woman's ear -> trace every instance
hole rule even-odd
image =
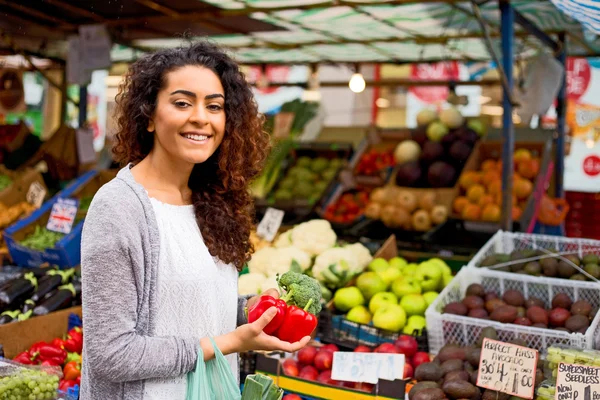
[[[149,120],[148,124],[147,131],[151,133],[155,131],[155,126],[153,120]]]

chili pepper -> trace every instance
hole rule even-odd
[[[64,379],[69,380],[74,380],[81,375],[80,367],[76,361],[71,361],[66,364],[63,369]]]
[[[276,307],[277,313],[275,316],[263,330],[266,334],[273,335],[284,321],[286,313],[288,307],[285,301],[280,299],[276,299],[272,296],[264,295],[258,301],[249,311],[248,316],[248,322],[252,323],[258,319],[271,307]]]
[[[27,351],[19,354],[12,360],[22,364],[31,365],[33,364],[33,361],[31,359],[31,355]]]
[[[303,310],[302,309],[292,305],[288,306],[284,321],[276,333],[276,336],[280,339],[292,343],[296,342],[302,339],[303,337],[308,336],[313,332],[317,325],[317,318],[312,314],[306,311],[311,305],[313,300],[310,299]]]
[[[67,333],[67,338],[64,342],[64,349],[69,352],[78,353],[82,353],[83,341],[83,336],[79,328],[74,328]]]
[[[78,385],[76,381],[74,380],[63,380],[65,379],[61,380],[59,385],[58,390],[66,393],[70,387],[71,388],[72,388]]]

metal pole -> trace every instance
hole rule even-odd
[[[87,85],[83,84],[85,85],[80,85],[79,94],[79,116],[78,120],[79,126],[80,128],[84,126],[86,124],[87,120]]]
[[[503,139],[502,162],[502,188],[503,192],[502,201],[502,213],[501,228],[506,231],[512,231],[512,203],[513,181],[513,155],[515,142],[513,120],[512,121],[513,106],[510,100],[510,95],[504,87],[503,89]],[[514,11],[510,3],[506,0],[502,0],[499,4],[501,15],[502,63],[510,91],[512,91],[514,84],[513,73],[514,55],[513,51],[514,39]]]
[[[63,66],[62,72],[61,93],[61,106],[60,121],[61,125],[65,123],[67,119],[67,97],[68,99],[67,90],[68,86],[67,77],[67,73],[66,66]]]
[[[560,52],[557,56],[557,60],[564,66],[564,72],[562,78],[562,82],[557,99],[557,127],[556,150],[556,158],[555,163],[556,167],[555,188],[555,196],[558,198],[564,198],[564,189],[563,185],[564,173],[565,144],[566,124],[566,113],[567,93],[566,88],[567,84],[566,77],[567,62],[566,35],[565,33],[559,33],[559,41],[562,46]]]

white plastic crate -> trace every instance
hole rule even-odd
[[[585,334],[568,332],[502,323],[494,321],[442,313],[443,309],[448,303],[460,301],[465,297],[467,287],[473,283],[479,283],[489,292],[494,292],[500,296],[507,290],[512,289],[522,292],[526,299],[530,297],[538,297],[549,305],[554,296],[559,293],[568,294],[574,302],[580,299],[587,300],[595,308],[600,307],[600,285],[592,282],[537,277],[468,266],[463,268],[428,308],[426,314],[430,353],[437,354],[446,343],[454,343],[462,345],[470,345],[476,342],[483,328],[492,326],[498,333],[499,340],[507,341],[517,338],[523,339],[529,347],[542,351],[553,345],[565,345],[580,349],[600,348],[600,311],[596,316]]]
[[[591,253],[600,254],[600,240],[573,238],[569,238],[556,236],[532,234],[498,231],[476,254],[468,264],[470,266],[478,266],[488,256],[500,253],[508,254],[514,251],[521,250],[555,250],[561,253],[574,254],[580,258],[587,253]],[[562,278],[548,278],[553,280]]]

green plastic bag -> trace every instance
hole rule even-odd
[[[210,338],[215,354],[215,358],[206,362],[204,360],[202,349],[198,348],[198,357],[195,369],[187,374],[187,391],[186,400],[241,400],[241,395],[238,383],[232,372],[230,365],[221,352],[212,338]]]

